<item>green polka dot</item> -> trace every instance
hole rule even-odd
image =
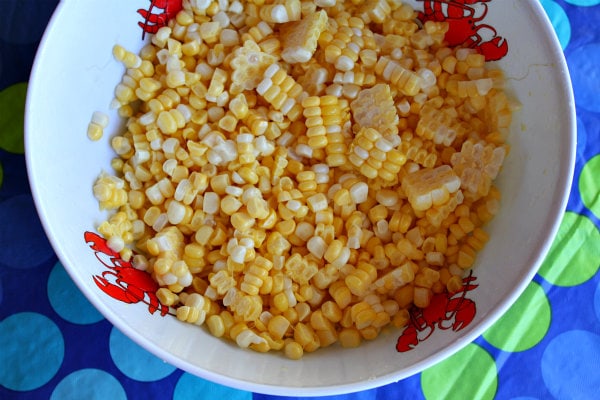
[[[558,286],[569,287],[578,285],[592,278],[596,273],[600,265],[600,233],[592,221],[588,218],[573,212],[566,212],[561,223],[558,233],[539,271],[540,275],[549,282]]]
[[[504,315],[489,329],[482,336],[492,345],[502,350],[509,352],[519,352],[532,348],[542,340],[546,334],[549,328],[551,319],[551,307],[545,293],[539,284],[532,282],[518,299]]]
[[[589,160],[582,169],[579,179],[579,191],[584,205],[593,212],[595,216],[600,218],[600,182],[597,178],[600,174],[600,155],[597,155]]]
[[[27,88],[27,83],[17,83],[0,91],[0,110],[3,110],[0,114],[0,148],[13,153],[24,154],[24,121],[25,103]]]
[[[490,354],[476,344],[469,344],[468,346],[441,362],[423,371],[421,375],[421,384],[424,396],[427,400],[448,399],[478,399],[482,400],[493,399],[498,388],[497,370],[494,360]]]

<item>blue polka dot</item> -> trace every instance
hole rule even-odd
[[[542,375],[546,386],[553,396],[560,399],[581,398],[597,398],[597,393],[600,386],[600,376],[597,372],[600,367],[600,336],[591,332],[580,330],[572,330],[556,336],[549,344],[543,354],[541,359]]]
[[[594,296],[594,307],[597,319],[600,321],[600,283],[596,288]]]
[[[61,263],[57,262],[52,270],[48,279],[48,296],[50,303],[55,311],[64,319],[70,322],[78,324],[93,324],[103,319],[103,317],[86,298],[73,282]]]
[[[127,376],[135,380],[147,382],[161,379],[171,374],[176,368],[158,358],[141,347],[131,340],[117,329],[113,328],[110,335],[109,342],[110,354],[116,366]]]
[[[528,397],[519,396],[521,397],[511,397],[511,400],[539,400],[539,399],[535,397],[531,397],[527,396]]]
[[[600,103],[597,99],[600,92],[600,80],[598,76],[597,66],[600,65],[600,43],[592,43],[580,47],[573,51],[567,59],[568,64],[570,71],[578,71],[578,73],[571,75],[576,104],[578,106],[592,112],[600,112]]]
[[[600,4],[600,0],[565,0],[565,2],[576,6],[593,6],[598,5]]]
[[[563,50],[566,48],[570,41],[571,35],[571,25],[568,16],[563,8],[559,4],[552,0],[539,0],[545,10],[553,26]]]
[[[3,289],[2,280],[0,276],[0,307],[2,306],[3,298]]]
[[[26,391],[38,388],[45,384],[56,374],[64,359],[64,339],[58,327],[52,320],[41,314],[30,312],[24,312],[11,315],[0,323],[0,365],[4,366],[0,370],[0,384],[10,389],[18,391]]]
[[[587,143],[587,132],[586,127],[584,123],[580,117],[577,117],[577,147],[576,152],[577,156],[581,158],[584,163],[586,162],[584,153]]]
[[[252,393],[231,388],[213,383],[187,373],[184,373],[177,382],[173,396],[173,400],[185,400],[189,399],[202,400],[222,399],[235,400],[252,400]]]
[[[32,198],[29,194],[15,196],[0,203],[0,238],[0,263],[9,267],[20,269],[34,268],[53,257],[54,253],[47,239],[38,217]]]
[[[54,389],[50,398],[52,400],[66,400],[95,399],[102,400],[106,399],[117,400],[126,400],[127,398],[124,388],[115,377],[104,371],[97,369],[81,369],[70,374],[63,378]]]

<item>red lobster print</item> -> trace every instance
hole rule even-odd
[[[160,303],[155,294],[159,287],[149,274],[145,272],[134,268],[131,263],[123,260],[118,253],[112,250],[108,247],[105,239],[95,233],[89,232],[84,232],[84,239],[95,252],[97,259],[109,269],[103,272],[101,276],[95,275],[93,279],[97,286],[105,293],[115,299],[129,304],[141,302],[146,303],[151,314],[159,310],[162,316],[166,315],[169,311],[168,307]]]
[[[449,25],[445,38],[449,46],[463,46],[475,49],[481,54],[485,56],[486,61],[494,61],[503,58],[508,52],[508,43],[506,39],[498,35],[494,27],[487,24],[481,23],[486,16],[488,11],[487,3],[492,0],[418,0],[424,2],[424,11],[420,13],[418,17],[421,22],[431,21],[440,22],[447,22]],[[480,2],[483,7],[483,11],[480,16],[476,16],[476,10],[473,6]]]
[[[179,11],[183,8],[182,0],[150,0],[150,7],[147,9],[138,9],[137,12],[144,18],[144,22],[138,22],[138,25],[142,28],[143,32],[142,38],[144,38],[146,33],[155,33],[162,27],[166,26],[169,20],[175,17]],[[152,13],[154,8],[164,10],[159,13]]]
[[[411,319],[409,324],[398,339],[396,347],[398,352],[405,352],[414,348],[421,342],[427,339],[433,333],[436,328],[443,330],[451,329],[454,331],[460,331],[471,323],[476,313],[476,304],[470,299],[466,298],[466,293],[476,288],[478,285],[472,283],[476,278],[469,274],[469,276],[463,279],[463,287],[457,292],[452,294],[446,293],[435,294],[432,298],[429,306],[424,309],[413,307],[410,313]]]

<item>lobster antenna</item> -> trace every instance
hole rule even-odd
[[[467,289],[463,287],[463,288],[460,299],[459,300],[458,305],[454,311],[452,312],[451,316],[454,316],[466,298]],[[468,281],[470,283],[473,272],[474,271],[470,270],[469,273],[468,277],[464,279]]]
[[[482,5],[484,8],[483,14],[479,17],[479,20],[483,20],[487,14],[488,10],[488,7],[486,3],[482,3]]]

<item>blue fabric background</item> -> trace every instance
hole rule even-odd
[[[248,399],[274,400],[278,397],[233,390],[199,379],[160,361],[136,345],[119,332],[92,307],[74,285],[54,254],[43,232],[33,204],[27,178],[23,153],[0,145],[0,292],[0,399],[201,399]],[[583,283],[566,287],[551,284],[543,276],[537,275],[532,286],[541,289],[549,300],[551,323],[545,335],[534,347],[520,351],[500,350],[482,336],[473,343],[487,354],[495,368],[497,385],[492,396],[497,399],[595,399],[600,385],[600,279],[597,265],[592,265],[593,272]],[[600,0],[540,0],[551,19],[563,47],[572,76],[578,115],[578,144],[576,180],[600,152],[600,81],[598,66],[600,62]],[[0,0],[0,93],[17,84],[26,83],[39,41],[58,0]],[[451,388],[462,383],[469,387],[477,387],[478,382],[469,382],[470,374],[460,375],[460,380],[445,382],[439,393],[430,393],[427,371],[396,383],[364,392],[326,398],[340,400],[364,400],[461,398]],[[596,234],[600,223],[582,199],[579,186],[575,181],[566,212],[586,217],[591,223],[591,232]],[[588,246],[600,247],[594,236]],[[0,125],[0,138],[7,134]],[[101,6],[97,11],[101,18]]]

